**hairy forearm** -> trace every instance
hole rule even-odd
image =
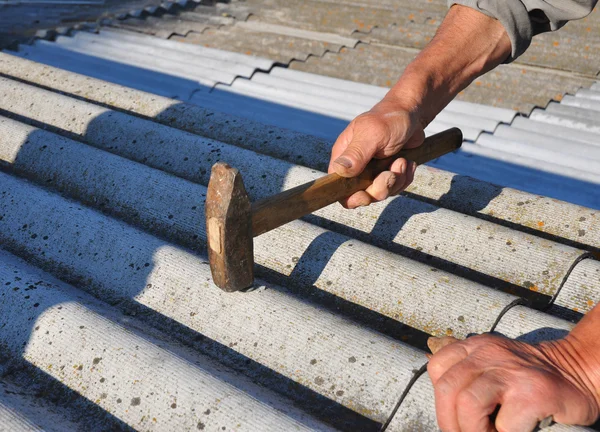
[[[462,90],[476,78],[502,63],[511,54],[511,45],[507,33],[498,21],[468,7],[455,5],[450,10],[434,38],[406,69],[399,81],[391,90],[382,102],[383,107],[397,107],[414,112],[424,127]]]

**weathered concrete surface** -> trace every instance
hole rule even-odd
[[[172,335],[199,349],[208,337],[286,378],[274,381],[278,392],[299,397],[308,397],[301,387],[308,387],[316,395],[322,395],[366,417],[382,422],[405,387],[413,370],[424,363],[423,353],[409,346],[363,327],[357,323],[297,297],[292,290],[259,281],[260,292],[231,294],[222,292],[211,281],[210,269],[205,255],[197,255],[117,221],[1,173],[2,178],[0,236],[4,244],[66,280],[78,284],[96,296],[147,317],[147,323],[163,329],[162,315],[200,334],[185,335],[176,324]],[[180,193],[179,198],[186,195],[186,185],[182,182],[161,184],[161,173],[157,171],[155,175],[139,177],[142,181],[158,185],[147,197],[156,216],[163,212],[153,205],[164,199],[171,212],[189,211],[189,202],[165,199],[169,194]],[[277,253],[288,238],[282,237],[278,244],[257,245],[258,263],[267,265],[265,258],[270,254],[272,260],[281,255]],[[490,300],[481,298],[482,317],[500,313],[494,302],[511,297],[492,294]],[[123,172],[118,162],[93,158],[95,151],[88,154],[93,164],[107,165],[99,170]],[[378,302],[391,306],[399,295],[381,284],[381,294]],[[108,178],[95,186],[96,191],[109,189],[114,179]],[[118,207],[120,198],[134,189],[126,189],[110,197]],[[355,283],[346,290],[354,289],[356,298],[363,287]],[[269,381],[269,374],[263,370],[255,379]],[[89,181],[101,180],[87,167]],[[141,214],[139,218],[161,224],[150,215]],[[468,315],[462,325],[477,328]],[[219,360],[226,363],[232,352],[221,354]],[[336,271],[337,259],[332,257],[330,271]],[[332,285],[326,270],[324,286]],[[132,211],[143,211],[134,203],[130,203]],[[102,200],[99,207],[106,208],[112,205]],[[205,239],[203,227],[197,226],[200,236]],[[130,162],[132,173],[142,173]],[[360,252],[349,263],[365,257]],[[165,221],[172,219],[172,213],[164,213]],[[331,289],[345,286],[336,282]],[[339,293],[352,301],[350,294]],[[377,295],[366,292],[363,297]],[[457,327],[457,333],[466,333]]]
[[[349,213],[338,206],[331,206],[315,213],[321,225],[366,239],[379,246],[401,251],[410,257],[424,259],[428,256],[436,258],[433,263],[447,271],[456,271],[456,266],[465,269],[461,274],[480,280],[479,275],[493,277],[492,285],[507,283],[553,297],[567,272],[583,251],[443,209],[405,197],[398,198]],[[210,167],[219,160],[226,160],[242,172],[250,195],[253,201],[318,178],[322,173],[218,142],[212,141],[151,122],[55,94],[50,101],[46,91],[5,79],[0,80],[11,96],[0,102],[5,110],[46,124],[95,146],[196,182],[208,184]],[[526,269],[521,265],[524,260],[531,263]]]
[[[501,66],[478,79],[459,95],[457,99],[466,101],[513,109],[528,114],[535,106],[545,106],[551,99],[560,100],[564,93],[573,93],[581,87],[588,87],[595,81],[590,77],[575,76],[547,69],[534,68],[523,65],[512,64]],[[327,54],[322,58],[309,58],[305,63],[293,62],[290,68],[375,85],[391,87],[401,75],[404,69],[417,54],[417,50],[394,46],[359,44],[354,50],[342,49],[339,54]],[[539,86],[542,81],[545,86]],[[372,73],[377,70],[377,74]]]
[[[8,355],[20,357],[79,393],[135,429],[154,430],[170,430],[215,429],[223,426],[230,430],[305,430],[329,428],[294,409],[277,397],[251,383],[240,375],[234,374],[206,357],[172,343],[164,342],[166,336],[122,315],[104,304],[2,251],[0,255],[0,279],[4,288],[0,314],[4,329],[0,336]],[[15,180],[2,181],[3,186]],[[112,429],[112,425],[108,422],[105,429]]]
[[[302,30],[296,30],[276,25],[257,23],[252,21],[247,23],[242,22],[232,26],[191,33],[184,37],[172,36],[171,39],[186,43],[191,43],[214,48],[225,49],[230,51],[272,59],[279,63],[286,64],[293,60],[305,61],[312,56],[321,57],[327,52],[339,52],[342,47],[354,47],[358,42],[354,39],[348,38],[333,34]]]
[[[273,127],[269,128],[266,134],[263,124],[182,103],[166,98],[86,77],[1,53],[0,72],[44,86],[48,86],[75,96],[151,118],[157,122],[223,142],[236,145],[323,171],[327,169],[331,143],[311,136]],[[429,200],[439,206],[483,218],[519,229],[525,228],[531,231],[549,235],[560,240],[600,249],[600,223],[596,222],[598,213],[585,208],[460,176],[433,168],[423,167],[416,172],[416,181],[409,187],[408,192],[419,199]],[[559,104],[550,104],[549,109],[563,107]],[[582,229],[586,234],[581,237]]]

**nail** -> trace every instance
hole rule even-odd
[[[334,162],[348,169],[351,169],[353,165],[351,161],[347,158],[342,156],[342,157],[337,158]]]

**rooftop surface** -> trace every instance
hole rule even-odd
[[[375,431],[388,422],[390,431],[437,431],[431,383],[424,370],[427,335],[465,336],[490,331],[532,342],[562,337],[600,298],[599,132],[600,89],[595,81],[598,50],[573,50],[591,56],[578,64],[572,48],[565,48],[572,60],[549,54],[558,35],[544,36],[521,63],[504,66],[468,90],[428,127],[429,134],[457,125],[465,132],[463,151],[419,168],[414,183],[403,196],[351,212],[335,205],[254,239],[258,279],[255,290],[227,295],[212,284],[205,248],[204,199],[212,164],[222,159],[240,170],[253,201],[324,175],[332,141],[352,117],[367,109],[387,91],[376,68],[394,78],[432,33],[445,11],[443,3],[422,2],[422,10],[401,2],[249,1],[213,5],[180,3],[177,8],[148,8],[87,30],[72,31],[0,54],[0,287],[1,376],[0,417],[9,430],[312,430]],[[597,30],[595,14],[583,22]],[[553,431],[586,429],[552,426]]]

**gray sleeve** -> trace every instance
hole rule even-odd
[[[511,62],[524,53],[529,46],[533,36],[545,32],[558,30],[569,21],[583,18],[591,13],[598,0],[460,0],[456,1],[448,0],[448,5],[459,4],[472,8],[499,20],[506,30],[511,41],[512,47],[512,55],[506,62]]]

